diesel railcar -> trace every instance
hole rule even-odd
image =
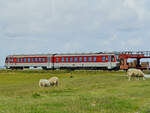
[[[5,63],[5,67],[9,69],[21,69],[33,67],[36,68],[36,67],[40,67],[44,69],[118,69],[119,67],[119,61],[118,56],[112,53],[77,53],[73,54],[73,53],[71,54],[36,54],[18,55],[10,55],[6,57]]]
[[[21,69],[33,67],[34,68],[38,67],[42,67],[44,69],[50,68],[49,69],[53,68],[52,65],[53,67],[52,61],[53,55],[51,54],[29,54],[23,55],[19,54],[21,55],[10,55],[6,57],[5,63],[5,67],[8,69]]]

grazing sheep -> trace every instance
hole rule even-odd
[[[39,84],[40,87],[49,87],[50,86],[50,82],[46,79],[40,79]]]
[[[59,81],[58,77],[52,77],[49,79],[47,80],[49,81],[51,86],[58,86],[58,79]]]
[[[139,69],[130,69],[127,71],[128,81],[130,81],[131,77],[136,77],[137,79],[138,81],[139,79],[139,77],[143,77],[143,80],[145,80],[144,73]]]

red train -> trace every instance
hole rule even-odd
[[[5,63],[5,67],[9,69],[21,69],[33,67],[33,68],[40,67],[44,69],[119,69],[119,57],[117,54],[111,53],[77,53],[73,54],[73,53],[71,54],[36,54],[18,55],[10,55],[6,57]]]

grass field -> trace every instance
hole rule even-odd
[[[150,79],[144,80],[146,81],[140,80],[133,80],[129,82],[126,76],[126,72],[122,72],[92,71],[73,71],[72,74],[73,78],[70,78],[69,71],[51,71],[35,70],[15,71],[5,70],[1,70],[0,73],[0,113],[150,113]],[[60,83],[58,87],[43,88],[39,88],[38,83],[40,78],[45,78],[47,79],[53,76],[57,76],[60,80]]]

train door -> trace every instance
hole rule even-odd
[[[112,67],[112,56],[108,56],[108,69],[111,69]]]
[[[50,68],[48,69],[52,68],[51,59],[53,57],[49,56],[47,58],[48,67],[46,68]]]

